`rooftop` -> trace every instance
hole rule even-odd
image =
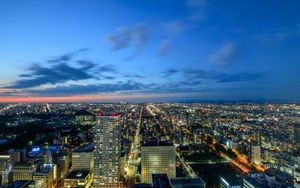
[[[150,142],[146,142],[142,143],[142,145],[143,147],[148,146],[174,146],[172,142],[164,141],[148,141]]]
[[[91,143],[87,143],[89,144],[86,144],[74,149],[73,152],[92,152],[94,147],[95,146]]]
[[[90,171],[88,170],[72,170],[66,177],[65,179],[84,179],[89,175]]]

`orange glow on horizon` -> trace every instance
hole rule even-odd
[[[51,102],[98,102],[119,101],[133,100],[154,99],[164,98],[175,97],[183,97],[187,95],[187,93],[163,93],[159,94],[123,94],[125,95],[119,94],[101,94],[95,95],[97,94],[90,95],[68,96],[47,96],[43,97],[39,96],[0,96],[0,102],[11,103],[30,103]]]

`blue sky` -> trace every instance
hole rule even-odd
[[[250,100],[267,99],[299,100],[300,92],[300,68],[300,13],[298,9],[300,2],[296,0],[283,1],[277,0],[272,1],[262,0],[253,1],[225,0],[166,0],[162,1],[138,0],[60,1],[25,1],[3,0],[0,4],[0,100],[6,101],[20,98],[92,96],[89,100],[99,101],[101,96],[110,101],[110,96],[120,96],[124,101],[128,95],[131,101],[136,95],[138,100],[159,100],[204,100],[208,99],[229,100]]]

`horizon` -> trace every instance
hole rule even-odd
[[[92,0],[88,2],[81,0],[75,2],[70,0],[56,1],[45,0],[43,1],[31,0],[24,2],[13,0],[2,0],[0,4],[0,76],[0,103],[69,103],[96,102],[100,103],[121,102],[221,101],[260,101],[296,103],[300,100],[300,13],[297,8],[300,4],[297,0],[285,2],[279,0],[271,1],[252,1],[180,0],[151,1],[143,0],[106,0],[100,1]]]

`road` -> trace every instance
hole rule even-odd
[[[139,136],[141,121],[142,123],[142,116],[143,106],[142,106],[140,111],[140,115],[139,119],[137,123],[137,127],[135,135],[133,144],[131,148],[131,153],[128,164],[127,171],[125,186],[125,187],[129,188],[133,186],[135,183],[135,177],[137,173],[137,159],[140,146]]]

